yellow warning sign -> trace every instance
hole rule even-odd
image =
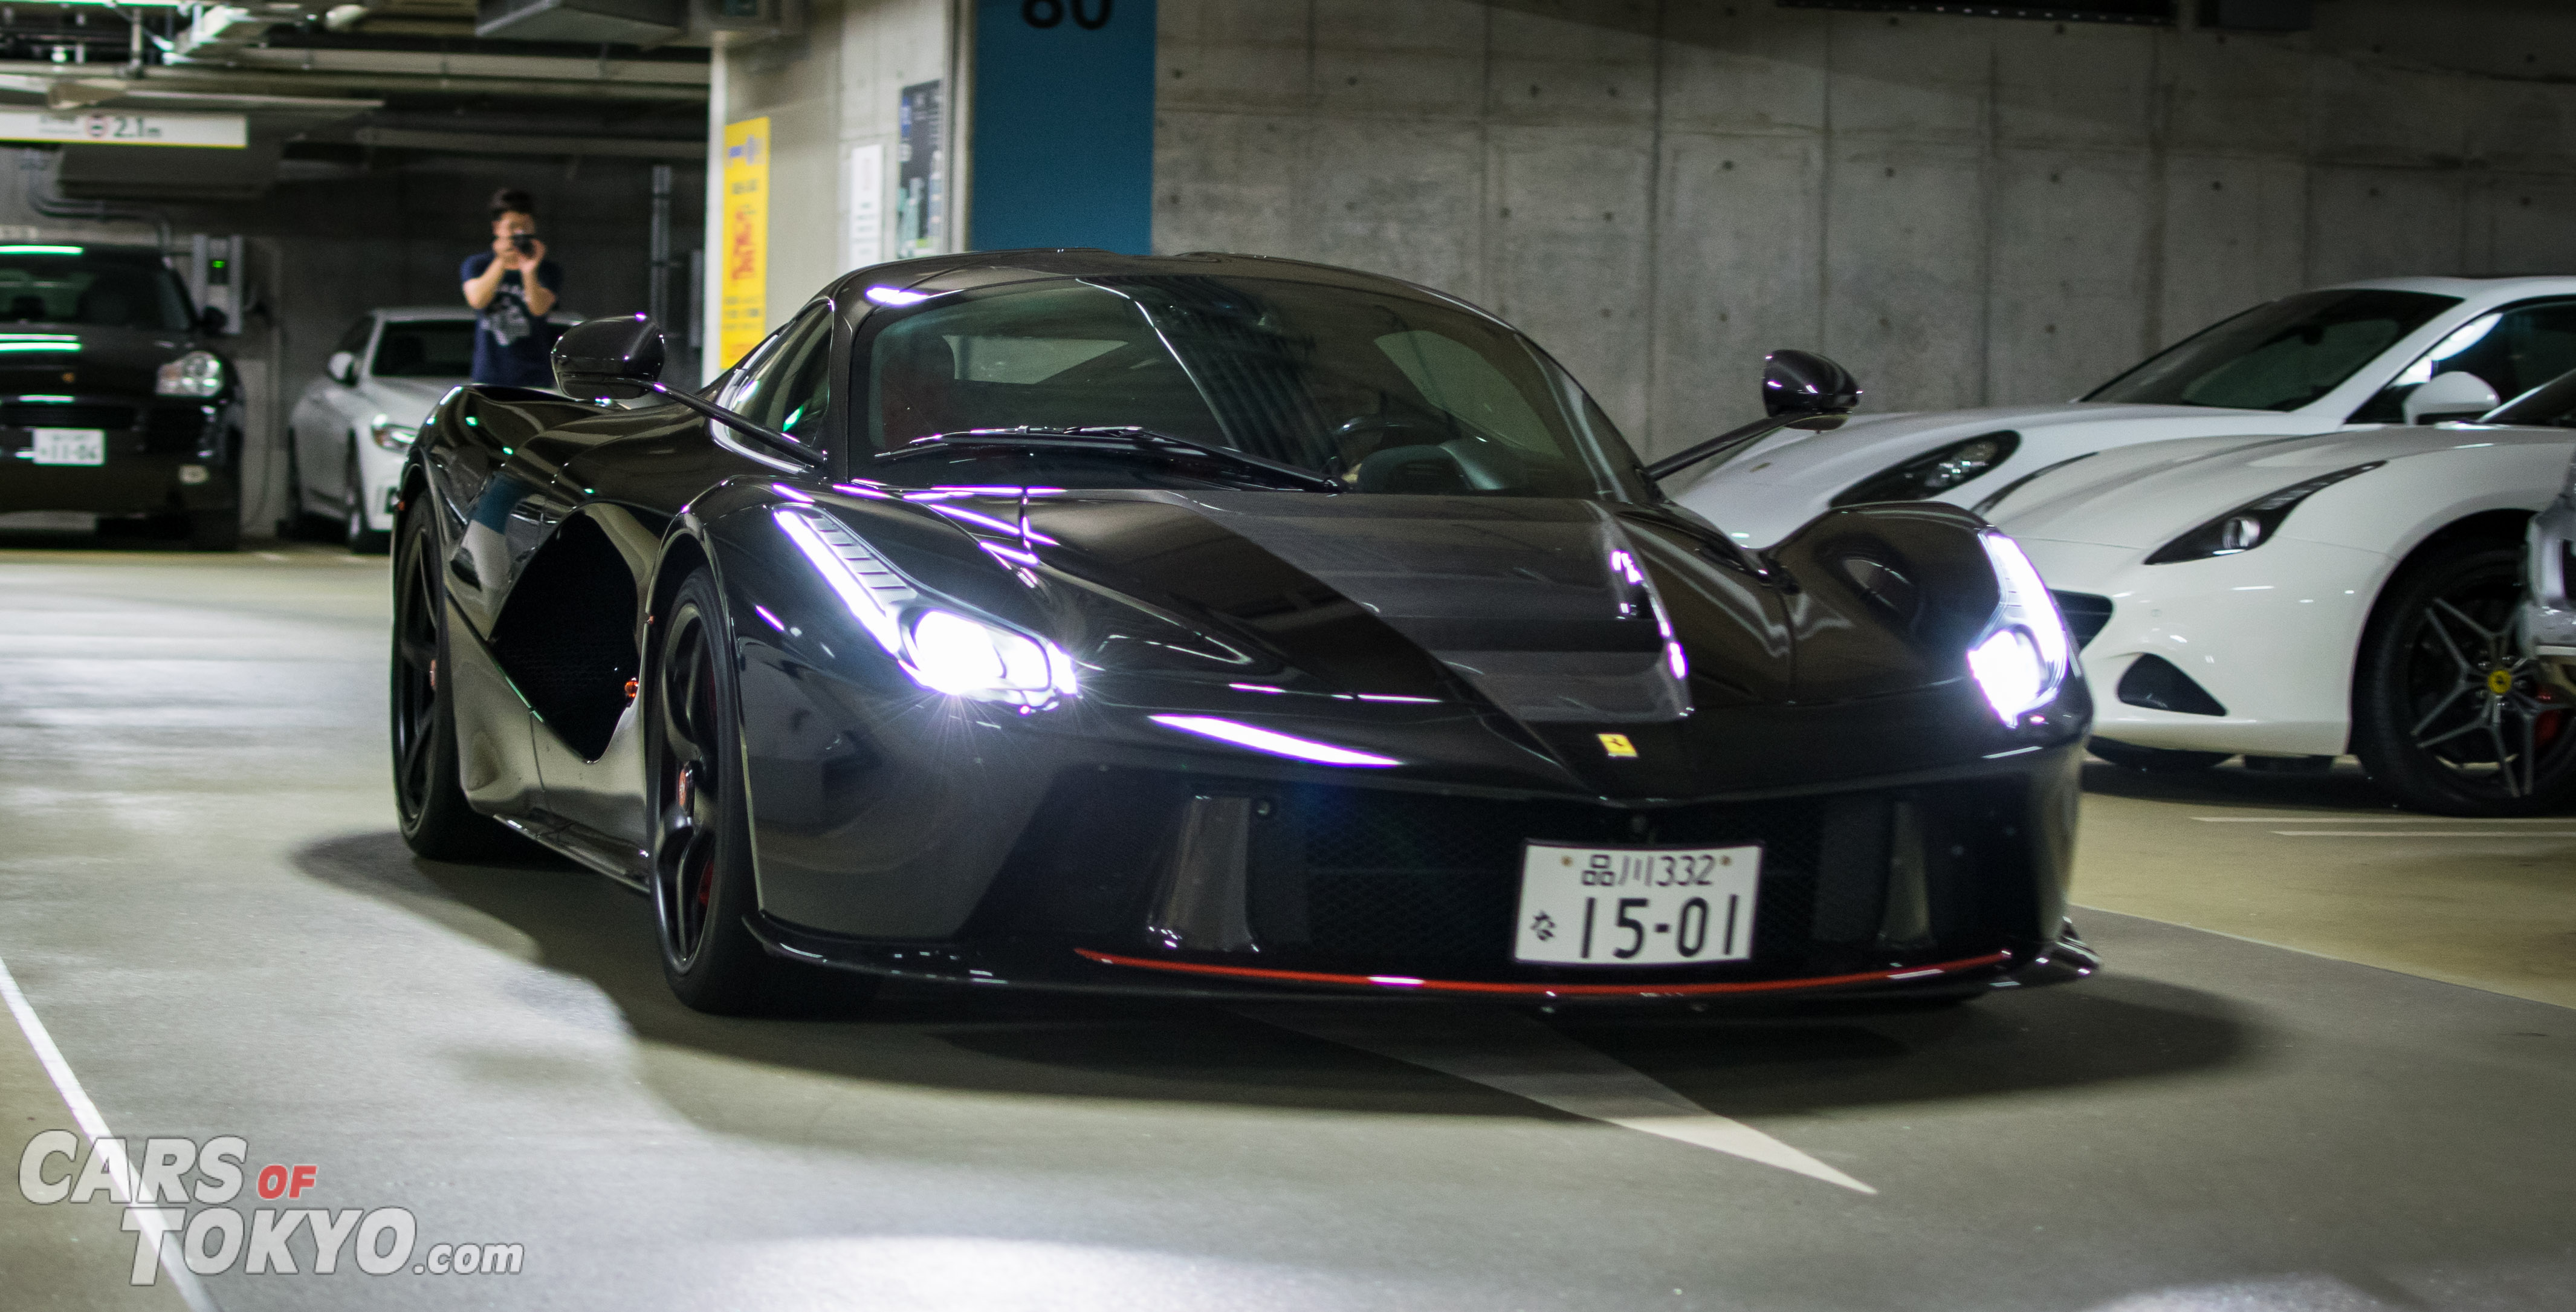
[[[719,353],[726,366],[738,361],[766,336],[766,259],[768,182],[771,139],[769,118],[763,117],[727,125],[724,136]]]

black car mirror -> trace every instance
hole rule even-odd
[[[198,330],[203,334],[209,336],[223,335],[228,331],[229,321],[224,311],[219,308],[208,306],[200,309],[197,319]]]
[[[1760,389],[1767,416],[1645,466],[1643,472],[1652,481],[1705,461],[1728,458],[1785,426],[1821,431],[1839,427],[1861,398],[1862,390],[1850,373],[1834,361],[1812,352],[1784,349],[1766,355]]]
[[[552,350],[552,365],[559,390],[574,397],[628,399],[656,391],[666,360],[662,333],[646,314],[594,318],[565,330]]]
[[[1779,350],[1767,355],[1760,388],[1766,414],[1801,419],[1847,416],[1857,405],[1863,392],[1852,375],[1839,364],[1818,354],[1796,350]]]
[[[662,332],[646,314],[593,318],[565,330],[551,352],[559,391],[579,399],[631,399],[651,394],[694,410],[782,456],[819,469],[827,462],[822,451],[695,394],[666,386],[659,381],[666,360]]]

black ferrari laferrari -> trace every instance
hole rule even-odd
[[[391,688],[401,830],[422,856],[470,861],[531,840],[650,894],[668,980],[689,1006],[740,1011],[825,977],[1210,995],[1463,996],[1548,1003],[1965,996],[2087,974],[2095,962],[2062,918],[2089,701],[2061,616],[2020,549],[1963,510],[1918,502],[1840,508],[1758,554],[1664,497],[1657,480],[1784,425],[1832,428],[1859,392],[1823,358],[1781,351],[1765,367],[1765,418],[1662,461],[1642,462],[1572,378],[1524,335],[1456,298],[1377,275],[1260,257],[1025,250],[911,260],[845,275],[702,392],[661,384],[662,337],[641,317],[594,320],[566,333],[554,354],[561,393],[467,386],[445,398],[421,430],[402,483]]]

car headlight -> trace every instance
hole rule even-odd
[[[917,613],[908,627],[904,666],[922,686],[949,695],[1021,705],[1041,705],[1078,691],[1072,662],[1060,651],[1020,633],[946,610],[928,609]]]
[[[418,426],[395,423],[387,415],[377,414],[370,425],[370,437],[378,447],[389,452],[400,453],[409,448],[417,440]]]
[[[1000,625],[931,605],[841,523],[819,513],[781,509],[771,512],[774,522],[815,568],[872,638],[922,687],[948,695],[1035,708],[1076,696],[1079,690],[1076,666],[1057,645]]]
[[[225,379],[224,365],[219,357],[204,351],[192,351],[159,367],[154,390],[159,395],[214,397],[223,390]]]
[[[2270,540],[2293,509],[2311,495],[2331,485],[2381,467],[2386,461],[2372,461],[2285,487],[2229,511],[2198,526],[2146,556],[2146,564],[2177,563],[2237,554]]]
[[[1967,654],[1968,667],[1995,713],[2008,727],[2053,700],[2071,672],[2073,644],[2063,619],[2040,574],[2018,544],[1999,532],[1988,530],[1979,534],[1998,583],[1999,598],[1996,612]]]
[[[2008,429],[1957,441],[1891,467],[1849,487],[1831,499],[1832,507],[1875,502],[1919,500],[1938,495],[1978,477],[2007,461],[2019,447],[2020,435]]]

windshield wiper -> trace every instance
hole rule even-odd
[[[1340,493],[1349,490],[1329,476],[1237,450],[1134,426],[1018,426],[1013,428],[962,430],[918,439],[897,450],[875,453],[875,461],[894,461],[921,454],[982,445],[1001,445],[1037,448],[1059,447],[1099,452],[1128,451],[1151,453],[1157,446],[1184,450],[1252,469],[1311,491]]]

